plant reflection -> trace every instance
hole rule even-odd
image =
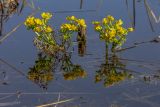
[[[61,68],[63,72],[63,76],[65,80],[75,80],[79,78],[83,78],[86,77],[86,72],[81,66],[77,64],[73,64],[71,61],[71,55],[67,53],[64,53],[62,59],[62,64]]]
[[[118,56],[115,55],[117,54],[114,54],[110,56],[109,57],[108,52],[106,52],[106,62],[103,64],[101,64],[100,68],[97,72],[96,70],[95,81],[95,83],[103,82],[104,86],[107,87],[113,85],[117,83],[119,83],[119,82],[131,77],[133,75],[129,73],[125,70],[125,64],[124,64],[120,61],[119,60]]]
[[[78,52],[79,56],[84,56],[86,52],[86,41],[78,41]]]
[[[64,78],[64,80],[75,80],[79,78],[83,78],[86,77],[86,72],[81,66],[77,64],[73,64],[71,60],[71,54],[65,51],[62,52],[62,51],[55,54],[53,55],[55,56],[50,56],[46,54],[41,54],[43,53],[38,54],[38,58],[35,62],[34,66],[30,68],[29,72],[28,73],[28,79],[29,79],[40,86],[41,88],[46,89],[49,83],[50,82],[54,80],[55,71],[62,71],[62,74]]]
[[[49,82],[53,80],[54,76],[53,71],[53,67],[54,61],[55,61],[53,57],[40,54],[38,54],[38,58],[35,62],[35,64],[31,69],[30,67],[30,71],[28,73],[28,78],[37,84],[41,87],[45,89],[47,89],[47,86]]]
[[[84,31],[78,32],[77,40],[78,44],[78,52],[79,56],[84,56],[86,52],[86,30],[82,30]]]

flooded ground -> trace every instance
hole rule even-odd
[[[0,56],[0,107],[33,107],[37,106],[42,107],[47,107],[51,106],[56,107],[136,107],[160,107],[160,65],[160,59],[159,55],[160,51],[159,37],[160,29],[160,20],[159,16],[160,12],[159,8],[160,4],[159,0],[94,0],[57,0],[59,1],[51,0],[18,0],[19,5],[14,4],[13,10],[3,10],[5,11],[0,13],[6,15],[1,15],[1,23]],[[65,22],[65,17],[73,15],[80,18],[85,18],[87,25],[87,32],[86,43],[77,43],[75,38],[73,38],[73,49],[69,52],[64,52],[61,59],[57,61],[56,57],[49,57],[38,51],[33,42],[34,33],[25,29],[23,23],[27,16],[33,14],[39,18],[41,12],[49,12],[53,13],[53,20],[52,18],[51,23],[57,30],[61,24]],[[124,26],[129,27],[133,27],[135,28],[134,32],[127,34],[127,42],[123,45],[122,50],[113,54],[106,55],[105,43],[99,40],[98,34],[94,30],[91,22],[95,20],[100,20],[107,15],[111,15],[118,19],[122,19],[124,22]],[[42,70],[46,72],[38,72]]]

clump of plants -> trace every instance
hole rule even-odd
[[[66,19],[68,22],[61,25],[60,28],[60,32],[62,36],[63,44],[67,42],[71,41],[71,39],[74,33],[78,33],[77,40],[81,40],[79,39],[82,38],[86,35],[86,26],[87,28],[86,23],[84,19],[79,19],[74,16],[67,16]]]
[[[85,52],[86,38],[86,27],[87,27],[86,23],[84,19],[80,19],[74,16],[67,16],[66,19],[68,22],[61,25],[60,28],[60,32],[62,36],[63,39],[62,44],[68,44],[68,48],[70,45],[72,44],[70,44],[72,40],[71,39],[76,32],[77,34],[78,50],[79,55],[82,56],[83,56],[84,52]],[[68,43],[69,41],[69,45]]]
[[[52,14],[48,12],[44,12],[41,14],[41,18],[37,18],[33,16],[28,16],[24,23],[28,30],[33,30],[31,31],[35,32],[36,36],[34,39],[34,42],[38,48],[48,53],[54,54],[53,53],[58,50],[63,50],[65,47],[66,43],[72,44],[70,43],[72,43],[71,39],[73,34],[76,32],[79,34],[85,34],[86,30],[86,24],[84,19],[79,19],[74,16],[70,16],[66,17],[66,19],[68,22],[69,23],[65,23],[60,26],[59,32],[62,38],[59,38],[62,42],[58,44],[56,41],[60,41],[55,39],[55,38],[60,37],[59,35],[56,37],[54,29],[49,25],[49,21],[52,17]]]
[[[52,15],[52,14],[47,12],[43,12],[41,15],[41,18],[37,18],[33,16],[29,16],[24,23],[28,30],[32,30],[36,35],[35,40],[34,38],[34,42],[38,48],[43,50],[47,52],[53,52],[53,50],[57,50],[59,47],[59,45],[57,44],[55,39],[54,38],[55,34],[54,36],[54,31],[52,27],[51,26],[50,24],[49,26],[49,20],[51,19]]]
[[[131,28],[124,28],[123,25],[123,21],[121,19],[117,20],[113,17],[113,16],[109,15],[108,16],[104,18],[100,21],[95,21],[91,22],[94,24],[94,30],[99,33],[99,35],[100,39],[106,42],[106,44],[107,48],[110,44],[112,48],[112,51],[114,51],[117,46],[119,46],[123,45],[123,44],[126,40],[126,36],[128,33],[133,31],[135,29]]]

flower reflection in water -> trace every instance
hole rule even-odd
[[[132,77],[132,73],[131,75],[125,68],[125,64],[122,63],[116,55],[115,52],[113,55],[109,56],[107,51],[106,53],[106,62],[105,64],[101,64],[100,68],[97,72],[96,70],[95,81],[95,83],[103,82],[104,86],[106,87],[111,86],[120,82],[121,81],[126,80],[124,79],[128,79]]]
[[[42,53],[38,55],[38,59],[35,61],[35,65],[32,67],[31,67],[29,72],[28,73],[28,79],[29,79],[40,86],[41,88],[46,89],[47,89],[48,83],[49,83],[54,80],[55,71],[62,71],[62,74],[65,80],[75,80],[79,78],[83,78],[87,75],[85,71],[81,66],[77,64],[73,64],[71,60],[71,54],[68,53],[64,51],[62,53],[62,51],[52,56],[50,56],[46,54],[42,54]]]
[[[67,53],[66,52],[63,56],[61,70],[62,68],[64,79],[67,80],[75,80],[79,78],[83,78],[86,77],[87,73],[86,72],[81,66],[77,64],[73,64],[71,61],[71,55],[70,55]]]
[[[53,71],[53,67],[54,61],[55,61],[53,57],[44,55],[43,54],[39,54],[38,57],[39,58],[35,61],[35,65],[31,68],[30,67],[30,71],[28,73],[28,78],[37,84],[41,87],[45,89],[47,89],[47,86],[49,82],[53,80],[54,76]]]

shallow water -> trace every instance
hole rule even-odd
[[[116,52],[116,56],[107,58],[105,56],[105,43],[99,40],[98,34],[94,32],[91,22],[94,20],[100,20],[107,15],[113,15],[115,18],[124,20],[124,24],[127,28],[131,26],[135,27],[135,31],[129,34],[125,43],[122,48],[133,46],[137,42],[142,42],[149,41],[159,36],[160,29],[159,16],[160,12],[159,8],[160,4],[159,0],[150,1],[148,0],[128,0],[128,6],[125,1],[119,0],[118,1],[112,0],[87,0],[83,1],[77,0],[68,0],[70,1],[60,0],[57,1],[53,0],[34,0],[34,7],[29,5],[32,4],[31,0],[27,1],[28,5],[25,6],[20,14],[17,12],[11,14],[9,19],[4,21],[1,39],[16,26],[24,21],[26,17],[34,12],[36,8],[40,8],[40,10],[35,12],[35,16],[39,16],[41,12],[46,11],[52,12],[54,17],[51,22],[56,30],[63,23],[65,22],[65,16],[74,15],[77,17],[86,19],[87,26],[87,36],[86,51],[83,55],[78,53],[78,45],[75,41],[73,53],[69,58],[72,64],[79,64],[88,75],[84,78],[78,78],[74,80],[64,80],[63,73],[60,69],[56,69],[51,72],[49,71],[51,79],[47,81],[42,79],[32,80],[28,78],[30,70],[35,64],[35,61],[38,60],[38,56],[39,52],[33,43],[34,33],[25,29],[25,25],[22,25],[0,44],[0,86],[0,106],[25,107],[31,107],[56,102],[58,101],[58,96],[61,100],[74,99],[71,101],[67,101],[56,106],[59,107],[136,107],[159,107],[160,105],[159,101],[160,95],[160,84],[159,80],[160,76],[159,71],[160,70],[159,63],[160,58],[159,56],[160,50],[159,43],[150,43],[150,42],[139,45],[137,47],[120,52]],[[129,76],[122,81],[112,83],[107,86],[103,85],[108,78],[106,73],[101,71],[106,68],[105,64],[108,60],[117,72],[123,72]],[[95,77],[100,69],[103,76],[102,81],[95,83]],[[156,18],[151,14],[151,10],[155,14]],[[113,62],[112,58],[116,58],[116,62]],[[21,9],[20,5],[18,9]],[[51,67],[57,65],[51,65]]]

